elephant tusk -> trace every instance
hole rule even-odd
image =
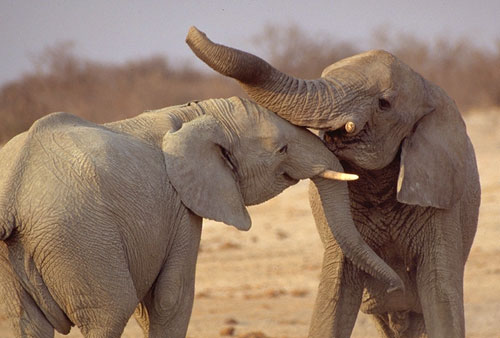
[[[351,174],[339,172],[331,170],[325,170],[325,171],[317,175],[320,177],[327,179],[337,180],[344,181],[351,181],[356,180],[360,177],[359,176],[355,174]]]
[[[352,133],[354,132],[356,127],[355,128],[355,123],[351,121],[350,121],[345,124],[345,129],[347,133]]]

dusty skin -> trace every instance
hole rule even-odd
[[[248,233],[231,228],[216,226],[210,221],[205,221],[197,269],[195,302],[187,336],[194,338],[221,337],[224,333],[243,337],[252,332],[261,334],[247,337],[306,337],[313,306],[321,265],[322,249],[309,208],[307,194],[308,181],[303,181],[267,203],[249,209],[254,225]],[[500,247],[500,232],[500,110],[470,114],[466,119],[468,132],[475,147],[481,177],[482,200],[478,230],[465,271],[465,309],[467,337],[487,338],[500,336]],[[375,328],[368,317],[360,313],[352,337],[376,337]],[[142,332],[132,318],[121,337],[142,337]],[[0,337],[9,337],[8,324],[0,317]],[[76,328],[68,336],[56,335],[56,337],[82,337]]]

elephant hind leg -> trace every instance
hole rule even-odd
[[[426,337],[424,319],[422,314],[417,313],[410,311],[399,311],[395,312],[373,315],[373,317],[379,332],[383,337],[390,338],[422,338]]]
[[[54,329],[30,296],[25,291],[20,300],[11,300],[10,302],[15,304],[17,310],[15,314],[9,312],[9,317],[14,337],[54,337]],[[14,295],[9,294],[9,298]]]
[[[46,338],[54,336],[54,329],[32,298],[25,290],[19,287],[7,287],[5,284],[0,286],[0,298],[7,308],[6,313],[8,319],[11,325],[12,332],[12,336],[17,337],[42,337]]]
[[[11,335],[15,337],[54,337],[54,329],[28,292],[22,287],[13,270],[7,258],[7,248],[4,242],[0,242],[0,309],[0,313],[5,314],[11,324],[12,330]]]
[[[96,236],[87,240],[81,239],[73,247],[65,246],[62,252],[56,252],[59,257],[65,257],[51,266],[51,274],[47,275],[46,282],[54,297],[60,301],[67,317],[79,328],[84,337],[101,338],[120,337],[129,319],[132,315],[139,302],[136,289],[128,265],[127,258],[118,235],[113,233],[109,233],[100,237]]]

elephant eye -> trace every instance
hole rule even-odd
[[[381,98],[380,98],[378,103],[381,110],[387,110],[391,108],[391,105],[389,101],[385,99]]]
[[[288,145],[285,145],[278,150],[278,151],[280,154],[284,154],[287,153]]]

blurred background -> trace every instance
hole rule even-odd
[[[339,59],[370,49],[385,49],[397,55],[425,77],[443,87],[456,101],[464,114],[473,109],[500,105],[500,2],[495,0],[473,2],[462,0],[455,1],[425,0],[411,3],[385,0],[369,2],[355,0],[285,1],[218,0],[214,1],[150,1],[146,2],[124,1],[26,1],[0,1],[0,118],[0,144],[28,128],[35,119],[54,111],[67,111],[96,122],[111,121],[135,115],[146,109],[153,109],[197,99],[243,95],[235,82],[215,74],[192,54],[184,40],[189,27],[195,25],[215,41],[255,53],[285,72],[305,78],[318,78],[323,68]]]

